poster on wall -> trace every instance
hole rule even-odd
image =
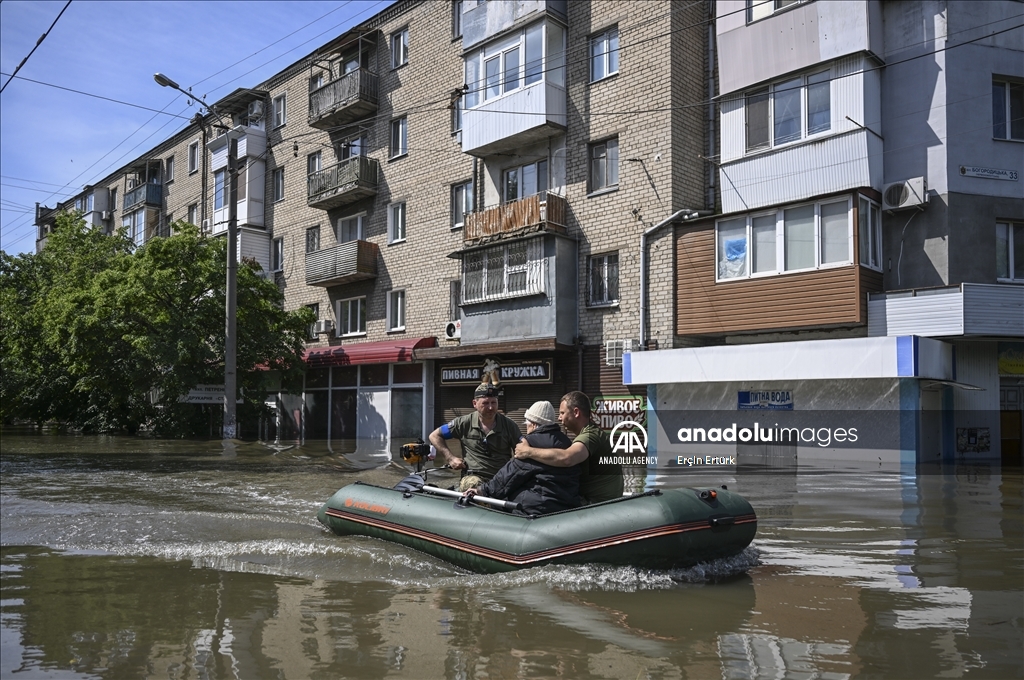
[[[612,395],[610,396],[596,396],[592,398],[592,415],[603,431],[610,432],[617,425],[622,422],[628,420],[636,422],[647,428],[646,397],[634,395]]]
[[[793,394],[791,390],[751,390],[751,391],[738,391],[738,410],[794,410]]]

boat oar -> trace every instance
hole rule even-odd
[[[465,502],[473,502],[507,511],[513,511],[521,508],[520,504],[478,495],[468,496],[464,496],[462,492],[455,491],[429,485],[424,485],[421,491],[433,494],[457,499],[456,507],[466,507]]]

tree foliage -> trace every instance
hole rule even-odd
[[[162,434],[194,435],[196,408],[178,399],[198,384],[223,384],[224,371],[226,239],[203,237],[194,226],[179,221],[172,226],[172,237],[153,239],[137,250],[123,233],[108,237],[86,226],[77,214],[62,214],[41,253],[15,256],[0,253],[0,409],[4,421],[20,418],[40,423],[53,422],[87,430],[135,432],[146,428]],[[250,409],[259,407],[261,382],[270,368],[292,376],[301,371],[305,333],[312,320],[309,310],[283,311],[280,289],[262,276],[257,263],[244,260],[237,269],[237,351],[238,383]]]

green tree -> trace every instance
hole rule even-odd
[[[84,429],[135,432],[145,427],[165,436],[201,434],[195,406],[178,402],[196,384],[223,383],[224,309],[226,239],[203,237],[194,226],[179,221],[172,226],[172,237],[154,239],[136,250],[123,233],[108,237],[86,227],[78,216],[62,214],[42,253],[0,260],[0,298],[4,306],[2,397],[4,418],[28,418],[37,422],[53,421]],[[311,320],[309,311],[284,312],[279,288],[262,276],[257,263],[245,260],[238,267],[238,382],[251,410],[260,404],[260,383],[269,368],[293,375],[301,370],[305,331]],[[8,330],[8,315],[16,323]]]

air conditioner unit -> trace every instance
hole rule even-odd
[[[623,353],[637,351],[639,344],[638,340],[628,339],[624,340],[607,340],[605,344],[605,363],[609,366],[621,366]]]
[[[461,338],[461,320],[454,320],[456,321],[451,321],[446,325],[444,333],[446,339],[453,340]]]
[[[319,320],[314,323],[314,333],[319,334],[328,333],[332,331],[333,327],[333,321],[329,320]]]
[[[922,209],[927,202],[927,192],[926,181],[923,176],[889,184],[883,188],[883,210],[892,211],[913,208]]]
[[[208,232],[211,228],[211,220],[208,218],[202,220],[202,223],[201,227],[203,232]]]
[[[248,116],[251,118],[261,118],[263,114],[263,102],[260,100],[256,100],[249,103],[248,108]]]
[[[112,211],[108,210],[103,210],[105,211],[101,211],[101,220],[106,221],[111,219],[112,217]]]

